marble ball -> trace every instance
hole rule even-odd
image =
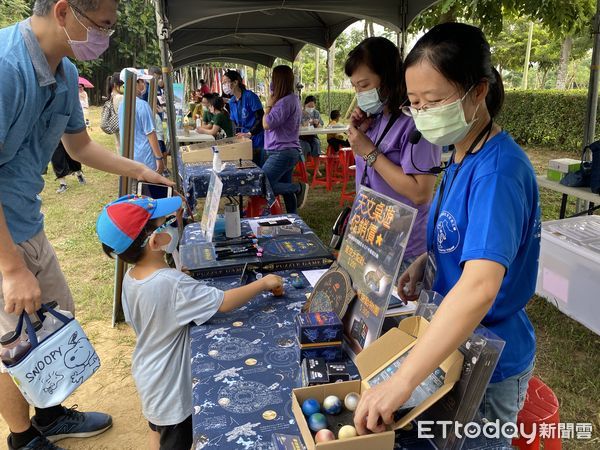
[[[312,414],[320,412],[321,408],[319,403],[316,399],[312,398],[307,398],[302,404],[302,409],[303,413],[307,416],[311,416]]]
[[[350,411],[355,411],[357,407],[360,400],[360,396],[359,394],[355,392],[350,392],[352,393],[347,394],[344,399],[344,404],[346,408]]]
[[[331,430],[327,429],[323,429],[319,431],[318,431],[315,436],[315,442],[318,443],[332,441],[336,440],[335,435]]]
[[[340,428],[340,429],[338,433],[338,437],[341,441],[341,439],[346,439],[354,437],[358,436],[357,435],[357,433],[354,427],[350,425],[345,425]]]
[[[338,397],[334,395],[330,395],[324,399],[323,404],[323,408],[324,412],[328,414],[335,415],[339,414],[342,410],[342,402]]]
[[[311,430],[317,432],[327,428],[327,420],[325,416],[321,413],[317,412],[309,416],[308,421],[308,425]]]

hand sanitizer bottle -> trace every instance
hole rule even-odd
[[[218,174],[221,170],[222,166],[222,162],[220,157],[219,150],[217,146],[212,146],[213,156],[213,170]]]

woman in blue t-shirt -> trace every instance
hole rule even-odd
[[[235,124],[238,131],[238,135],[244,136],[252,139],[253,155],[253,161],[261,167],[265,159],[264,154],[264,131],[262,123],[264,112],[262,104],[258,96],[253,92],[247,89],[239,72],[232,70],[227,70],[223,77],[222,89],[224,94],[233,96],[229,99],[230,118]]]
[[[410,106],[404,108],[414,119],[416,127],[429,142],[439,145],[455,145],[455,152],[432,203],[428,227],[428,252],[419,257],[400,278],[398,289],[404,300],[416,300],[415,284],[424,278],[424,273],[434,273],[433,289],[445,296],[428,329],[411,351],[404,364],[389,380],[366,392],[355,413],[355,423],[359,432],[380,431],[393,420],[393,413],[408,400],[414,389],[471,334],[480,322],[505,340],[506,344],[480,407],[481,416],[491,421],[516,422],[518,412],[522,407],[534,364],[535,340],[533,328],[525,312],[525,306],[535,291],[540,241],[540,217],[538,191],[534,171],[527,156],[508,134],[492,121],[503,104],[504,92],[501,77],[491,64],[489,45],[480,29],[464,24],[446,23],[434,27],[419,40],[405,60],[405,77]]]

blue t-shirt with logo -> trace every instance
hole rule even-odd
[[[136,97],[136,107],[135,111],[136,115],[135,121],[134,140],[134,153],[133,158],[135,161],[140,162],[153,170],[156,170],[156,160],[152,148],[148,139],[148,135],[155,131],[156,122],[149,103],[139,97]],[[125,102],[121,102],[118,113],[119,119],[120,129],[124,129],[125,111]]]
[[[256,112],[263,109],[263,106],[258,96],[253,92],[247,89],[242,91],[242,95],[239,100],[234,96],[229,100],[230,114],[230,118],[237,126],[241,128],[241,132],[249,132],[251,128],[255,125],[256,119]],[[253,136],[252,135],[253,148],[264,148],[264,131],[261,132]]]
[[[16,244],[30,239],[43,230],[43,218],[40,194],[44,187],[44,180],[42,176],[62,136],[66,133],[76,134],[86,129],[78,94],[78,72],[73,63],[67,58],[62,59],[55,72],[51,68],[31,28],[30,18],[15,25],[0,30],[0,71],[2,75],[0,86],[0,200],[11,237]]]
[[[533,168],[526,154],[505,131],[491,138],[478,152],[466,157],[457,173],[458,164],[452,164],[446,172],[444,181],[440,186],[445,185],[439,216],[434,230],[434,216],[437,208],[440,189],[436,194],[432,206],[428,227],[429,248],[435,256],[437,268],[433,289],[445,296],[459,280],[465,263],[470,260],[491,260],[505,267],[506,273],[499,292],[491,308],[481,323],[507,342],[491,381],[498,382],[524,371],[532,362],[535,355],[535,334],[524,308],[535,291],[539,256],[541,227],[538,188]]]

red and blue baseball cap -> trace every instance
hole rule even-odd
[[[181,208],[182,202],[181,198],[177,196],[159,199],[154,199],[146,196],[126,195],[110,203],[104,207],[97,221],[96,231],[100,241],[113,249],[117,255],[127,250],[142,231],[148,222],[152,219],[163,217],[174,213]]]

